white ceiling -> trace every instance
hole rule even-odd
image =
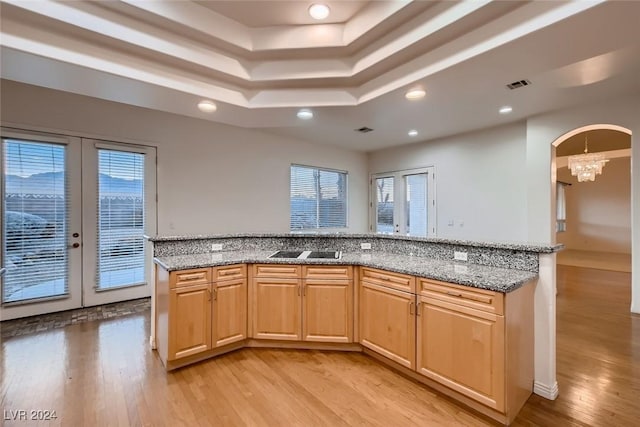
[[[640,90],[640,2],[561,1],[326,1],[333,12],[329,20],[316,24],[305,14],[312,1],[155,1],[135,0],[74,2],[1,0],[1,74],[3,78],[129,104],[313,141],[366,151],[454,134],[522,119],[535,114]],[[418,83],[428,91],[423,100],[411,102],[404,98],[405,91]],[[200,112],[195,105],[203,98],[215,100],[219,110],[211,115]],[[294,113],[301,107],[311,108],[316,116],[308,122],[297,119]],[[511,91],[504,85],[524,78],[533,84]],[[514,113],[500,116],[497,111],[503,105],[511,105]],[[366,125],[375,131],[361,135],[353,130]],[[414,139],[406,135],[409,128],[420,131]]]

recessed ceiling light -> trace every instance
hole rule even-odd
[[[313,113],[311,110],[307,109],[302,109],[297,112],[297,116],[299,119],[306,120],[313,118]]]
[[[406,92],[405,97],[410,100],[415,100],[423,98],[426,94],[426,92],[423,88],[419,87],[415,87]]]
[[[330,10],[328,6],[324,4],[313,4],[309,7],[308,12],[309,14],[313,19],[320,20],[326,19],[329,16]]]
[[[418,131],[416,130],[411,130],[407,132],[410,137],[414,137],[418,135]]]
[[[512,108],[511,106],[504,106],[500,108],[499,111],[500,114],[507,114],[511,113],[513,109]]]
[[[203,112],[210,113],[214,112],[218,109],[217,108],[216,104],[212,101],[208,100],[203,100],[198,103],[198,108]]]

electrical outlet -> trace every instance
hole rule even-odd
[[[372,246],[371,247],[371,243],[361,243],[361,250],[371,250]]]
[[[460,261],[467,261],[468,259],[468,253],[466,252],[458,251],[454,251],[454,259]]]
[[[221,251],[223,249],[223,245],[218,243],[214,243],[213,245],[212,243],[211,250],[214,251]]]

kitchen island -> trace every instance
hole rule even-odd
[[[533,292],[537,277],[537,253],[559,249],[532,245],[486,244],[428,239],[387,238],[368,235],[240,235],[154,238],[156,270],[156,346],[166,369],[173,369],[245,347],[275,347],[361,351],[501,422],[510,423],[531,393],[533,386]],[[275,250],[294,249],[337,249],[344,253],[340,259],[304,259],[270,258]],[[461,253],[472,263],[453,260]],[[207,248],[223,249],[211,253]]]

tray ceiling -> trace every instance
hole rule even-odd
[[[3,0],[1,6],[2,78],[240,126],[366,151],[413,141],[405,130],[419,128],[420,140],[489,126],[623,91],[640,90],[636,76],[640,69],[640,31],[634,17],[640,16],[640,2],[575,1],[571,2],[523,1],[327,1],[333,14],[326,22],[313,21],[306,13],[311,1],[75,1],[71,2]],[[426,99],[412,104],[404,99],[403,92],[417,83],[428,90]],[[215,100],[219,111],[208,117],[194,107],[203,98]],[[299,107],[314,108],[315,120],[302,124],[294,115]],[[532,86],[509,92],[505,84],[525,78],[532,81]],[[507,119],[496,114],[498,106],[514,103],[514,114]],[[375,130],[367,135],[354,135],[353,130],[366,125]]]

